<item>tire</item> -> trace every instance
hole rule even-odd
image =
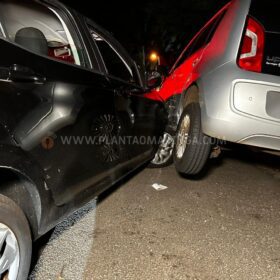
[[[203,134],[202,130],[201,121],[201,114],[200,107],[198,103],[190,103],[184,110],[180,119],[176,135],[174,152],[173,154],[174,162],[177,172],[183,175],[192,176],[199,175],[203,170],[206,164],[210,154],[211,148],[211,138]]]
[[[150,163],[148,166],[148,168],[154,169],[158,168],[162,168],[170,166],[173,162],[173,158],[174,140],[174,132],[165,132],[164,134],[163,141],[160,146],[154,158]],[[165,141],[166,145],[164,145],[164,143]]]
[[[17,280],[23,280],[27,279],[30,267],[32,251],[32,245],[31,234],[28,222],[24,214],[20,208],[10,199],[0,194],[0,237],[7,236],[4,243],[0,245],[0,250],[3,255],[1,255],[0,262],[5,253],[8,257],[10,252],[8,249],[10,244],[14,244],[13,248],[17,249],[12,251],[12,258],[6,266],[0,267],[2,270],[0,273],[1,277],[6,276],[2,279]],[[4,272],[7,266],[11,269],[9,272]]]

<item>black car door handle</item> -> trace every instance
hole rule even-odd
[[[31,69],[30,68],[15,64],[10,67],[9,76],[9,80],[16,82],[36,83],[44,83],[46,80],[46,78],[42,76],[37,74]]]
[[[129,97],[133,95],[135,95],[144,94],[144,90],[139,88],[128,88],[122,87],[120,88],[114,90],[114,91],[117,96]]]
[[[121,89],[115,89],[114,92],[116,96],[122,97],[126,97],[126,98],[130,96],[131,96],[131,92],[129,90]]]

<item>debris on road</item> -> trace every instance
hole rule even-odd
[[[210,159],[215,159],[220,157],[218,156],[220,156],[222,152],[221,147],[217,146],[214,148],[213,149],[210,155]]]
[[[162,191],[168,189],[168,187],[161,184],[156,183],[152,185],[153,188],[158,191]]]

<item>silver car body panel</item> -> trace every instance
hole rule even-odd
[[[212,137],[238,143],[255,146],[267,149],[280,150],[280,77],[272,75],[256,73],[243,70],[237,65],[237,59],[247,17],[250,8],[251,0],[233,0],[228,9],[211,42],[206,48],[199,64],[195,71],[200,75],[196,82],[199,89],[203,132]]]

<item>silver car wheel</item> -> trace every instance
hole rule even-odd
[[[183,156],[185,152],[187,145],[189,136],[190,124],[190,119],[189,115],[186,115],[182,121],[177,135],[176,146],[176,155],[178,159],[182,159]]]
[[[0,279],[7,280],[17,280],[18,275],[19,271],[19,267],[20,255],[18,242],[16,237],[10,228],[5,225],[1,223],[0,224]]]
[[[158,150],[152,162],[152,164],[157,165],[162,165],[168,162],[168,161],[172,156],[172,154],[174,146],[174,139],[169,133],[165,133],[163,137],[162,141]]]

